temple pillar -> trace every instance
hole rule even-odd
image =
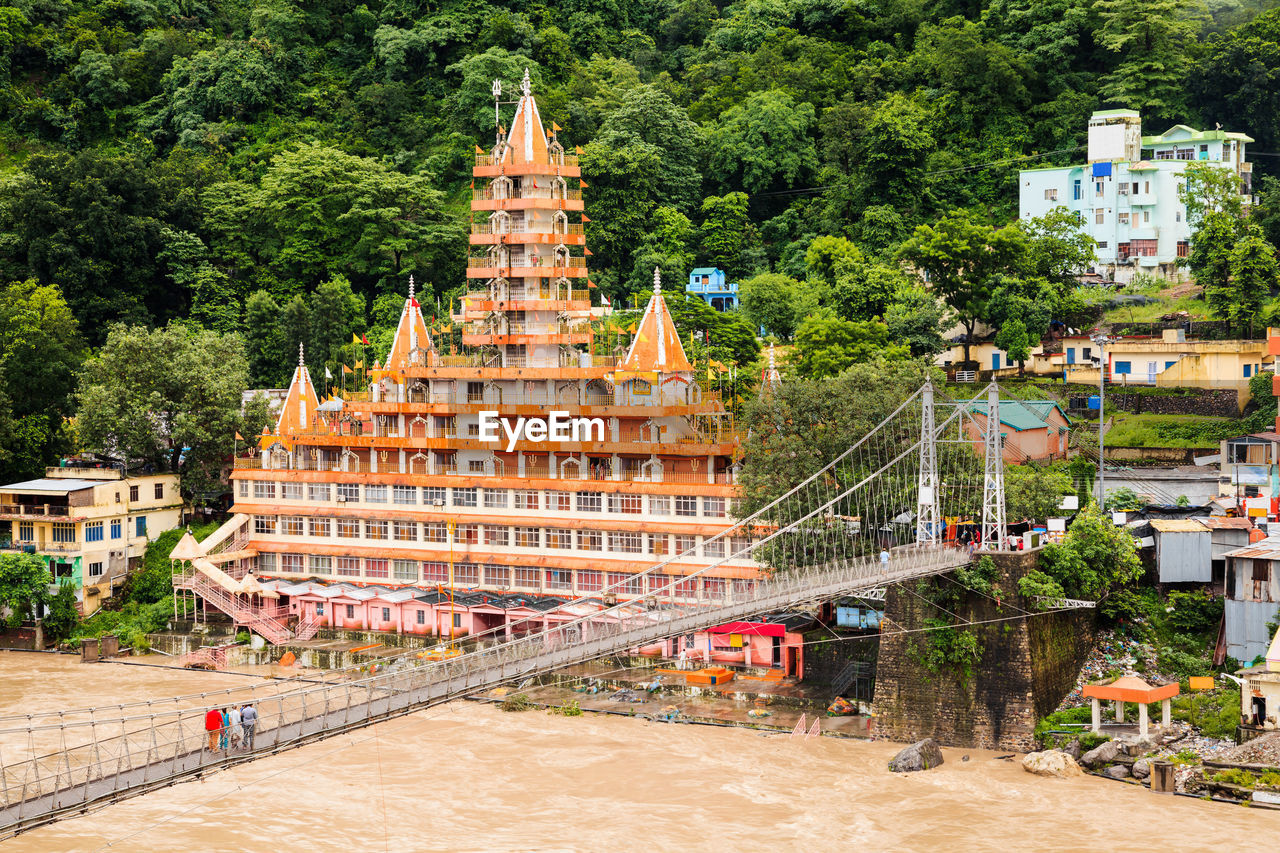
[[[1148,707],[1145,702],[1138,703],[1139,715],[1139,734],[1141,738],[1146,738],[1149,730]]]
[[[1125,721],[1124,710],[1124,702],[1121,700],[1114,700],[1115,720],[1118,723],[1122,723]]]
[[[1093,733],[1098,734],[1101,732],[1101,711],[1100,700],[1096,697],[1091,697],[1091,729]]]
[[[1161,702],[1162,720],[1162,726],[1168,728],[1171,724],[1171,698],[1166,698]]]

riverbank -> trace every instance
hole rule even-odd
[[[173,850],[177,849],[262,850],[262,838],[277,838],[291,848],[311,850],[447,850],[536,849],[688,850],[832,848],[992,850],[1024,845],[1033,836],[1037,849],[1066,850],[1113,843],[1115,827],[1140,826],[1144,845],[1207,850],[1280,832],[1280,816],[1180,797],[1174,798],[1093,778],[1041,779],[988,751],[944,749],[946,764],[926,773],[891,775],[885,765],[901,745],[841,738],[792,740],[784,734],[651,722],[608,715],[566,717],[539,710],[510,714],[483,703],[454,703],[320,742],[114,805],[84,817],[44,827],[5,843],[5,851]],[[19,691],[8,687],[29,663],[0,655],[0,713],[40,695],[67,704],[102,703],[223,686],[233,675],[79,663],[73,658],[40,655],[30,666],[43,668]]]

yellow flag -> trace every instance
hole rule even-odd
[[[359,344],[360,340],[358,336],[353,333],[352,338],[352,343],[355,344]]]
[[[552,130],[557,132],[563,129],[557,124],[557,123],[553,121],[552,126]]]
[[[354,367],[358,370],[363,369],[364,365],[362,360],[356,360]]]

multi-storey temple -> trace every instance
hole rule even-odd
[[[234,513],[249,520],[229,555],[255,554],[257,574],[305,625],[441,633],[443,618],[461,630],[501,627],[504,607],[549,614],[568,599],[600,593],[611,585],[621,598],[648,593],[635,574],[677,556],[649,586],[665,585],[742,549],[745,542],[713,536],[731,526],[736,440],[732,420],[718,396],[700,387],[662,296],[659,278],[627,352],[595,355],[588,283],[577,160],[545,129],[526,77],[509,133],[499,130],[493,151],[477,154],[468,276],[475,284],[454,320],[463,324],[463,354],[441,352],[430,335],[411,283],[393,343],[365,391],[330,397],[316,388],[301,355],[274,431],[262,436],[256,457],[236,460]],[[728,561],[676,590],[689,598],[752,582],[758,567],[746,559]],[[470,607],[438,614],[441,586],[474,592]],[[216,582],[235,596],[234,569]]]

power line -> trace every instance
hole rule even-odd
[[[1041,158],[1081,150],[1087,146],[1082,145],[1074,147],[1045,152],[1037,154],[1023,155],[997,160],[980,162],[951,168],[927,171],[923,174],[927,176],[939,175],[981,169],[1016,162]],[[785,190],[756,193],[753,198],[772,196],[818,193],[834,188],[839,185],[823,185],[823,186],[796,188]]]

